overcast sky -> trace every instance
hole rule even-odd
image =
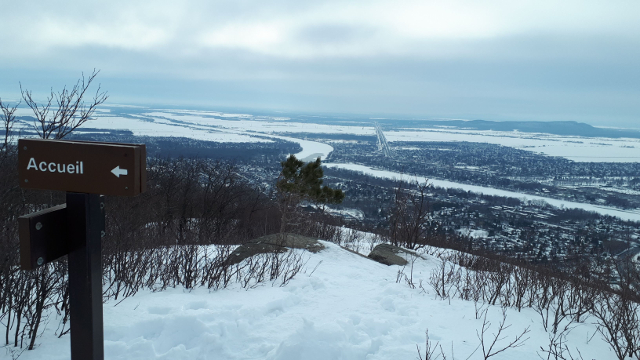
[[[363,1],[311,1],[289,0],[253,1],[127,1],[30,1],[0,0],[0,98],[18,99],[20,80],[25,88],[40,92],[74,82],[82,72],[101,69],[98,79],[110,95],[109,103],[118,103],[266,109],[292,111],[419,117],[500,120],[575,120],[603,126],[640,127],[640,0],[581,0]]]

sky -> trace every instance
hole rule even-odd
[[[0,96],[4,101],[20,99],[20,84],[43,98],[51,87],[58,90],[95,69],[101,70],[97,79],[110,96],[107,104],[141,104],[192,107],[228,107],[314,113],[338,113],[415,118],[452,118],[498,120],[576,120],[600,126],[640,128],[640,2],[633,0],[540,0],[362,1],[236,0],[134,1],[26,1],[0,0],[3,16],[0,25]]]

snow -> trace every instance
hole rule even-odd
[[[294,154],[297,158],[307,162],[319,157],[323,160],[333,151],[333,147],[324,143],[283,136],[274,135],[274,133],[303,132],[321,133],[326,132],[352,133],[354,127],[339,127],[316,124],[308,124],[287,122],[282,118],[255,120],[252,115],[240,114],[225,114],[219,113],[211,114],[225,119],[220,119],[200,116],[202,113],[185,112],[185,114],[176,114],[161,112],[153,112],[144,114],[153,118],[155,122],[175,123],[169,121],[179,121],[180,126],[196,130],[215,129],[220,132],[232,134],[239,136],[253,134],[297,143],[303,148],[301,152]],[[242,118],[243,121],[229,120],[225,118]]]
[[[568,201],[515,192],[480,186],[458,183],[450,181],[434,179],[427,179],[435,187],[460,189],[483,194],[522,199],[526,201],[543,201],[551,205],[556,207],[575,208],[595,212],[600,214],[618,217],[624,220],[640,221],[640,210],[624,210],[603,206]],[[374,169],[364,165],[353,164],[325,163],[323,166],[362,172],[371,176],[389,179],[401,179],[409,181],[416,180],[423,183],[426,179],[391,171]]]
[[[111,116],[109,107],[100,107],[96,113],[96,118],[86,125],[93,128],[131,130],[137,135],[158,136],[182,136],[202,140],[225,142],[269,142],[267,137],[292,133],[335,134],[375,136],[374,123],[353,125],[346,121],[344,125],[327,124],[307,122],[298,122],[287,116],[270,116],[195,110],[159,109],[150,109],[145,113],[133,115],[136,119],[125,117]],[[562,136],[550,134],[513,131],[469,130],[443,127],[435,129],[413,128],[400,128],[384,132],[388,142],[399,149],[409,150],[415,147],[404,147],[398,142],[455,142],[460,141],[496,144],[553,156],[561,156],[575,161],[602,162],[634,162],[640,159],[640,139],[628,138],[597,138],[574,136]],[[306,150],[300,155],[306,158],[317,153],[325,157],[332,151],[325,147],[322,151],[306,151],[307,146],[317,147],[319,143],[289,138],[298,143]],[[15,115],[22,116],[32,116],[31,109],[19,108]],[[31,122],[20,122],[15,130],[32,127]],[[108,106],[124,108],[121,104]]]
[[[181,122],[174,122],[165,118],[171,114],[159,113],[149,113],[156,116],[152,118],[137,116],[133,118],[113,116],[102,116],[90,123],[92,128],[115,130],[131,130],[135,136],[184,137],[198,140],[222,142],[272,142],[269,138],[299,143],[303,150],[295,154],[297,158],[306,161],[311,161],[318,157],[325,159],[333,150],[332,146],[320,142],[305,140],[284,136],[273,135],[271,132],[259,133],[255,131],[248,131],[253,123],[260,122],[242,121],[219,120],[214,124],[208,123],[209,118],[194,117],[202,121],[193,120],[189,123]],[[230,126],[220,126],[225,123]],[[240,124],[234,127],[230,124]]]
[[[344,226],[340,227],[341,233],[340,246],[360,254],[366,256],[379,244],[384,243],[384,238],[380,235],[349,228]]]
[[[489,234],[486,230],[474,229],[466,227],[462,227],[458,231],[461,235],[473,237],[475,239],[484,238],[488,238]]]
[[[336,125],[329,125],[317,123],[306,123],[286,120],[281,117],[275,117],[256,116],[244,114],[240,115],[236,114],[210,114],[217,117],[204,117],[202,113],[187,111],[176,114],[173,110],[171,113],[167,112],[151,112],[143,115],[153,118],[162,118],[185,123],[204,126],[213,126],[242,131],[249,131],[261,133],[309,133],[338,134],[375,135],[375,131],[372,124],[368,126]]]
[[[355,219],[362,220],[364,219],[364,212],[358,209],[332,209],[328,207],[324,210],[331,214],[344,216],[351,217]]]
[[[270,136],[272,137],[293,142],[299,143],[303,150],[293,155],[300,160],[307,162],[314,161],[318,156],[323,160],[333,151],[333,147],[327,144],[322,143],[313,141],[298,139],[289,137],[277,136]]]
[[[184,137],[198,140],[222,142],[271,142],[270,140],[236,132],[227,131],[223,131],[213,128],[206,128],[191,126],[186,126],[161,120],[157,121],[152,121],[141,118],[133,118],[113,116],[102,116],[88,124],[88,127],[113,130],[130,130],[136,136],[180,137]]]
[[[575,136],[562,136],[539,133],[526,133],[515,131],[491,131],[448,129],[418,129],[408,128],[384,132],[388,142],[417,141],[462,141],[497,144],[553,156],[560,156],[576,161],[626,162],[640,160],[640,139],[623,138],[619,139],[603,138],[591,138]],[[219,112],[210,112],[183,110],[172,111],[153,111],[143,115],[158,122],[162,119],[171,122],[176,122],[188,127],[204,129],[216,128],[220,131],[228,131],[244,134],[256,133],[264,135],[294,133],[375,135],[374,126],[330,125],[316,123],[300,122],[284,117],[255,116],[247,114],[226,114]]]
[[[285,134],[296,133],[359,135],[373,136],[376,134],[373,125],[364,124],[354,125],[347,122],[343,125],[302,122],[298,122],[289,117],[226,113],[217,111],[154,109],[142,114],[134,114],[129,117],[112,116],[109,109],[102,107],[96,114],[96,118],[86,125],[97,129],[130,130],[136,135],[159,136],[181,136],[202,140],[224,142],[270,142],[269,138],[278,138],[299,143],[305,149],[297,155],[309,161],[316,156],[326,157],[334,148],[326,144],[289,137]],[[616,162],[634,162],[640,159],[640,139],[624,138],[594,138],[575,136],[563,136],[540,133],[528,133],[516,131],[466,130],[445,127],[435,129],[413,128],[403,128],[385,131],[385,135],[390,144],[401,150],[410,150],[416,148],[403,146],[401,142],[411,141],[424,142],[454,142],[461,141],[496,144],[553,156],[561,156],[575,161]],[[21,122],[16,126],[16,130],[33,127],[30,122]],[[23,116],[31,115],[30,109],[19,108],[16,115]]]
[[[640,139],[630,138],[595,138],[575,136],[563,136],[540,133],[529,133],[514,131],[468,130],[434,129],[403,129],[395,131],[385,131],[384,134],[391,146],[394,146],[393,142],[405,142],[409,141],[416,142],[454,142],[458,141],[495,144],[540,153],[547,155],[564,157],[577,162],[637,162],[640,158]]]
[[[117,300],[104,304],[105,359],[215,359],[328,360],[332,359],[359,360],[417,359],[416,345],[424,351],[425,331],[429,330],[430,339],[441,343],[447,354],[453,348],[457,358],[466,359],[479,344],[475,331],[482,327],[482,319],[476,319],[474,303],[455,299],[448,301],[435,299],[433,290],[427,285],[430,272],[439,267],[440,259],[424,254],[424,259],[414,258],[413,268],[383,265],[324,241],[326,249],[316,254],[304,253],[308,258],[306,270],[283,287],[266,285],[246,290],[238,286],[212,292],[201,288],[190,291],[175,289],[154,293],[139,293],[116,306]],[[537,350],[548,343],[548,338],[542,327],[538,313],[531,309],[507,309],[507,324],[512,324],[505,334],[510,339],[528,326],[532,330],[524,347],[505,351],[491,359],[497,360],[515,359],[524,360],[538,359]],[[54,334],[56,319],[46,329],[35,350],[23,352],[20,360],[70,359],[69,335],[58,339]],[[598,334],[588,341],[596,328],[588,321],[569,333],[568,342],[572,349],[578,346],[585,358],[611,359],[613,354]],[[397,282],[398,270],[413,276],[415,282],[423,280],[425,290],[409,287],[405,281]],[[500,307],[490,306],[487,317],[492,323],[491,333],[502,317]],[[476,351],[470,359],[481,359],[481,351]]]

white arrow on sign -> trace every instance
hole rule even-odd
[[[115,176],[119,178],[121,174],[122,175],[126,175],[128,174],[128,170],[126,169],[120,169],[120,167],[118,166],[111,170],[111,171]]]

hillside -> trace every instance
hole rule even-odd
[[[383,265],[324,241],[326,249],[316,254],[302,252],[306,263],[303,270],[285,286],[280,286],[280,282],[261,284],[246,290],[237,284],[216,291],[200,288],[190,291],[179,288],[153,293],[144,291],[121,302],[110,300],[104,305],[105,359],[272,359],[287,360],[310,359],[418,359],[417,345],[424,355],[426,329],[432,342],[439,342],[449,359],[478,359],[483,359],[477,334],[483,326],[482,316],[476,320],[477,307],[472,302],[455,299],[439,300],[429,282],[430,273],[439,269],[442,262],[439,258],[427,254],[414,259],[413,268]],[[521,312],[509,307],[505,325],[512,324],[501,336],[494,350],[505,345],[526,328],[530,330],[522,347],[506,350],[490,359],[539,360],[538,353],[546,358],[539,348],[549,346],[549,336],[542,326],[540,314],[530,308],[524,308]],[[568,334],[567,344],[574,354],[577,346],[585,359],[615,359],[614,355],[588,318]],[[23,352],[20,360],[69,359],[69,337],[56,338],[55,315],[51,314],[50,323],[35,350]],[[485,334],[485,342],[488,346],[503,316],[499,306],[490,306],[487,313],[490,324]],[[410,285],[411,274],[415,288]]]

